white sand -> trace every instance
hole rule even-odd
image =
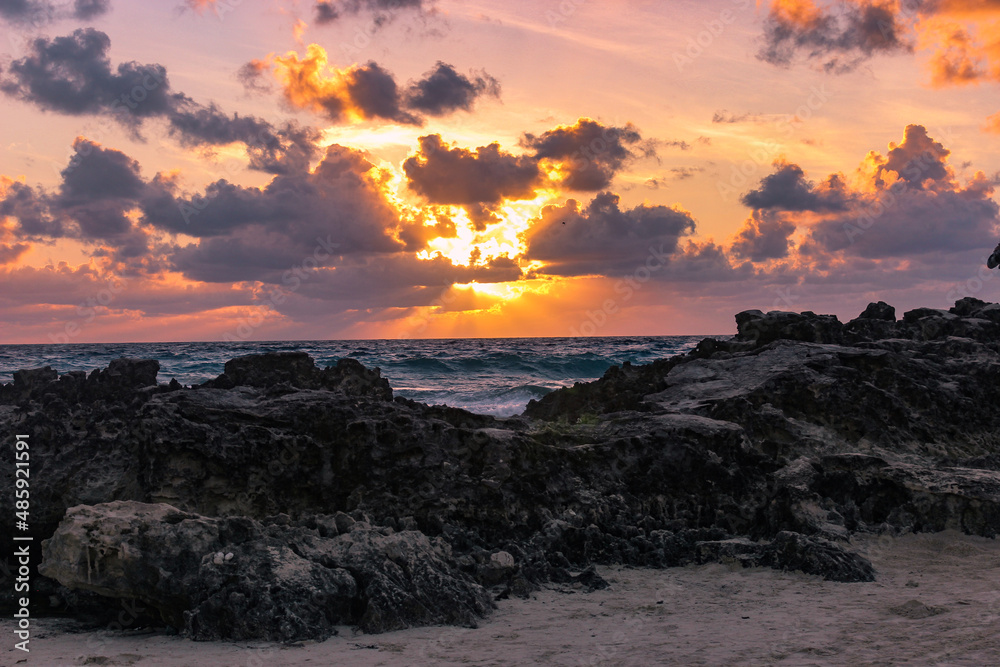
[[[805,665],[1000,665],[1000,541],[946,533],[857,541],[878,569],[878,581],[870,584],[838,584],[799,574],[716,565],[660,570],[602,568],[612,588],[587,594],[545,589],[528,600],[508,600],[478,629],[426,627],[381,635],[357,635],[346,627],[327,642],[290,646],[267,644],[193,642],[176,636],[101,631],[75,634],[67,632],[67,621],[38,620],[29,655],[13,649],[12,621],[2,622],[5,645],[0,656],[1,665],[130,665],[263,667],[291,665],[386,666],[433,665]]]

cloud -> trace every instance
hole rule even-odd
[[[796,226],[778,214],[766,211],[755,211],[753,215],[745,221],[744,225],[736,235],[730,249],[735,256],[757,262],[787,257],[791,246],[790,236],[794,233]]]
[[[240,67],[237,72],[236,77],[239,82],[243,85],[245,91],[249,94],[263,94],[273,92],[273,86],[269,76],[272,67],[272,63],[265,59],[253,59]]]
[[[3,196],[0,200],[0,216],[7,216],[13,218],[18,222],[15,231],[18,237],[31,240],[63,237],[64,233],[62,220],[52,216],[49,210],[47,196],[43,191],[19,182],[0,181],[0,185],[6,185],[3,191]]]
[[[847,197],[843,180],[837,175],[831,175],[828,180],[818,187],[805,180],[803,170],[797,165],[779,161],[775,163],[776,171],[762,180],[759,188],[744,194],[741,200],[746,206],[759,209],[774,209],[788,211],[809,211],[842,210],[846,207]]]
[[[617,172],[621,170],[627,162],[639,156],[633,149],[638,147],[643,155],[653,154],[651,149],[640,145],[642,138],[639,131],[630,123],[622,127],[607,126],[588,118],[580,118],[573,126],[559,126],[540,135],[525,134],[521,140],[522,145],[533,150],[537,160],[548,160],[558,166],[561,175],[558,184],[568,189],[578,191],[597,191],[608,187]]]
[[[545,274],[566,276],[585,275],[600,275],[613,276],[632,271],[652,255],[661,262],[676,250],[681,237],[694,232],[695,222],[689,213],[679,208],[642,205],[622,211],[618,195],[608,192],[599,193],[584,209],[577,201],[572,199],[561,205],[546,206],[524,235],[527,247],[526,258],[547,263],[542,270]]]
[[[874,153],[869,155],[869,163],[875,167],[874,179],[877,186],[884,187],[888,179],[903,181],[907,186],[912,188],[937,187],[952,189],[954,184],[954,175],[947,161],[950,152],[940,143],[930,138],[924,126],[911,124],[904,129],[904,141],[898,145],[890,142],[888,154],[884,157]]]
[[[281,173],[312,158],[318,132],[291,125],[277,128],[267,121],[251,116],[227,115],[214,104],[203,105],[180,93],[172,92],[165,67],[157,64],[121,63],[114,69],[107,54],[111,44],[107,34],[90,28],[75,30],[70,36],[34,39],[28,55],[11,63],[0,81],[0,93],[30,103],[43,110],[70,115],[107,114],[136,133],[145,120],[159,118],[167,120],[169,131],[187,146],[214,146],[239,142],[246,145],[251,168],[273,173]]]
[[[484,95],[500,98],[500,83],[494,78],[484,73],[470,78],[457,72],[451,65],[438,61],[436,68],[425,74],[423,79],[412,84],[408,92],[408,108],[433,116],[441,116],[459,110],[470,111],[477,98]]]
[[[30,249],[30,244],[20,243],[11,245],[0,243],[0,265],[11,264],[15,262],[26,252]]]
[[[281,128],[274,127],[271,123],[252,116],[227,115],[213,104],[205,106],[194,103],[181,104],[169,115],[169,131],[178,137],[181,143],[188,146],[211,146],[242,143],[246,146],[251,168],[274,174],[287,173],[307,167],[315,155],[320,134],[316,129],[302,128],[290,122]]]
[[[411,83],[404,93],[392,74],[373,61],[341,69],[329,68],[327,50],[316,44],[310,44],[302,58],[295,51],[274,58],[274,74],[280,83],[285,100],[293,107],[309,110],[333,122],[339,123],[380,119],[411,125],[423,125],[425,115],[440,116],[460,110],[470,110],[474,102],[483,96],[499,97],[499,83],[485,72],[470,78],[460,74],[450,65],[440,62],[420,80]],[[241,70],[252,82],[257,79],[260,61],[254,61],[257,71]]]
[[[959,85],[984,81],[1000,81],[1000,5],[990,0],[916,0],[903,2],[887,0],[839,0],[823,5],[813,0],[777,0],[772,3],[765,24],[764,44],[757,57],[774,64],[786,66],[799,57],[820,62],[826,70],[844,71],[875,55],[913,52],[914,46],[934,50],[927,63],[933,86]]]
[[[381,24],[391,19],[389,12],[395,12],[409,9],[422,11],[432,3],[421,0],[319,0],[314,7],[314,19],[317,24],[323,25],[335,22],[344,16],[356,15],[362,12],[369,12],[375,15],[377,23]]]
[[[864,0],[839,0],[829,5],[820,5],[812,0],[773,0],[765,24],[764,44],[758,54],[759,58],[772,64],[788,66],[797,55],[804,54],[807,59],[820,61],[823,69],[838,72],[850,70],[863,60],[879,53],[887,54],[911,51],[913,46],[904,38],[905,27],[898,22],[898,11],[894,3]]]
[[[731,113],[724,109],[714,112],[712,119],[712,123],[717,124],[733,124],[748,121],[754,122],[758,121],[763,117],[762,114],[756,114],[748,112],[740,114]]]
[[[891,142],[886,153],[871,151],[862,162],[852,186],[845,185],[839,173],[829,176],[824,186],[836,183],[836,187],[811,188],[796,165],[782,164],[776,173],[766,178],[760,189],[744,198],[744,203],[763,205],[754,214],[754,220],[775,220],[767,215],[785,212],[781,220],[794,222],[807,233],[798,252],[810,262],[825,256],[854,256],[872,259],[939,257],[992,245],[998,230],[998,205],[991,197],[994,191],[993,183],[980,171],[964,184],[959,183],[949,161],[950,151],[929,136],[923,125],[906,126],[902,143]],[[768,234],[752,226],[746,232],[751,240]],[[831,206],[824,202],[824,191],[831,194],[838,206]],[[756,245],[744,243],[745,255],[752,255]],[[773,177],[786,181],[786,188],[782,191],[777,180],[767,181]]]
[[[527,156],[515,156],[502,150],[497,142],[477,148],[474,152],[464,148],[452,147],[437,134],[420,137],[420,152],[404,161],[403,167],[410,188],[423,196],[431,203],[460,205],[495,204],[504,199],[530,199],[534,197],[534,190],[542,184],[542,175],[535,160]]]
[[[336,145],[329,147],[322,161],[311,173],[306,166],[274,177],[264,188],[244,187],[220,180],[210,184],[199,194],[182,194],[174,180],[161,174],[147,181],[141,175],[138,162],[120,152],[81,138],[74,143],[75,156],[63,171],[61,185],[53,193],[9,181],[0,203],[0,214],[17,219],[16,237],[44,240],[71,238],[90,243],[110,245],[118,261],[147,253],[151,227],[167,232],[203,239],[199,242],[173,249],[168,258],[178,270],[195,279],[216,282],[224,276],[231,280],[265,279],[271,271],[287,267],[311,254],[316,247],[336,244],[337,254],[399,252],[404,244],[393,236],[399,224],[399,212],[386,199],[382,190],[384,177],[358,152]]]
[[[33,104],[44,110],[71,115],[93,114],[110,112],[123,122],[135,125],[143,118],[164,115],[175,106],[175,97],[171,92],[165,69],[159,65],[144,65],[134,62],[122,63],[113,71],[107,53],[111,43],[106,34],[92,28],[76,29],[72,35],[50,39],[38,38],[30,42],[30,54],[9,64],[0,83],[0,91],[7,95]]]
[[[74,0],[73,5],[73,18],[84,20],[95,18],[109,12],[111,8],[110,0]]]
[[[118,151],[104,148],[80,137],[74,143],[74,155],[69,165],[61,171],[62,181],[57,193],[50,193],[18,183],[10,183],[0,200],[0,214],[16,219],[15,234],[18,238],[48,241],[58,238],[70,238],[93,244],[105,244],[111,247],[100,251],[101,255],[111,253],[117,261],[141,257],[148,251],[149,236],[131,216],[148,185],[140,177],[138,163]]]
[[[109,12],[111,8],[110,0],[76,0],[70,5],[57,5],[47,0],[0,0],[0,19],[16,24],[33,24],[39,27],[55,20],[66,19],[89,20],[100,16]]]
[[[171,257],[176,269],[193,279],[214,282],[249,280],[280,283],[282,273],[319,250],[327,257],[321,265],[332,265],[338,256],[372,253],[392,253],[402,251],[405,245],[394,236],[400,224],[400,212],[386,200],[382,187],[384,176],[359,152],[333,144],[315,169],[276,177],[264,188],[241,187],[222,180],[210,185],[203,194],[195,197],[164,196],[144,208],[148,222],[164,229],[202,238],[200,242],[177,248]],[[187,211],[188,217],[178,214]]]

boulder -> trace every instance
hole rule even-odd
[[[157,610],[165,622],[182,629],[193,639],[262,639],[282,641],[329,638],[336,625],[354,624],[371,633],[442,623],[473,625],[492,609],[489,595],[448,560],[447,553],[418,531],[387,535],[370,528],[327,539],[305,528],[269,525],[243,518],[215,519],[177,510],[169,505],[128,502],[72,507],[53,536],[42,544],[43,560],[38,572],[70,588],[92,591],[109,597],[135,599]]]

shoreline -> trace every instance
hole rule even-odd
[[[855,536],[854,546],[871,560],[880,574],[874,583],[835,583],[812,575],[718,563],[661,569],[599,566],[598,571],[612,586],[588,594],[549,584],[526,600],[507,599],[476,629],[434,626],[370,635],[339,626],[339,634],[323,642],[294,642],[288,645],[259,642],[195,642],[177,635],[98,631],[73,633],[69,619],[39,619],[30,657],[5,646],[5,664],[74,665],[158,665],[169,667],[196,664],[237,667],[349,664],[353,667],[401,667],[405,665],[486,665],[541,664],[562,666],[679,664],[700,665],[819,665],[894,664],[987,665],[1000,652],[1000,541],[948,531],[900,536]],[[0,625],[7,636],[11,621],[5,619]]]

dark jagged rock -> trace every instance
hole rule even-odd
[[[317,531],[281,525],[266,525],[244,518],[214,519],[179,511],[168,505],[114,502],[71,508],[53,537],[43,543],[44,559],[40,572],[70,587],[88,590],[110,597],[135,599],[158,610],[165,622],[184,629],[193,639],[254,639],[287,640],[330,637],[335,625],[355,624],[367,632],[382,632],[420,625],[445,623],[475,626],[477,619],[491,611],[491,597],[448,561],[448,551],[417,532],[395,533],[356,523],[345,534],[322,538]]]
[[[772,311],[765,314],[758,310],[740,312],[736,317],[738,332],[735,338],[752,342],[757,345],[763,345],[782,339],[819,343],[843,343],[843,325],[835,315],[817,315],[809,311],[801,313],[778,311]]]
[[[383,400],[392,400],[392,390],[387,380],[381,377],[379,369],[369,370],[356,360],[347,358],[338,360],[337,365],[323,369],[317,368],[313,359],[306,352],[273,352],[265,354],[251,355],[234,358],[226,363],[224,374],[200,386],[207,388],[230,389],[241,386],[261,388],[272,388],[276,386],[286,384],[295,389],[321,389],[334,390],[358,397],[367,397]]]
[[[896,322],[895,308],[882,301],[870,303],[863,312],[856,319],[885,321],[892,322]]]
[[[356,623],[373,631],[420,623],[471,622],[490,598],[523,595],[545,580],[584,590],[600,586],[594,563],[662,567],[721,560],[812,573],[837,581],[870,581],[872,567],[850,549],[854,533],[958,530],[988,537],[1000,530],[1000,306],[963,298],[951,311],[916,309],[897,321],[892,307],[878,302],[844,326],[834,316],[748,311],[737,316],[739,335],[733,340],[704,339],[692,352],[642,366],[611,367],[600,380],[551,393],[529,405],[523,418],[499,419],[393,397],[387,380],[350,359],[320,370],[306,354],[267,355],[233,360],[219,378],[196,388],[150,384],[150,367],[132,362],[89,375],[33,371],[0,388],[0,422],[7,431],[32,434],[33,536],[50,539],[70,507],[122,501],[164,504],[214,540],[204,553],[223,551],[223,530],[243,530],[240,544],[259,579],[213,580],[200,560],[187,571],[182,598],[157,597],[156,608],[193,636],[286,638],[323,635],[336,622]],[[456,581],[477,581],[465,612],[445,620],[422,611],[460,593],[442,582],[442,597],[412,583],[415,572],[445,572]],[[280,595],[264,599],[257,591],[287,584],[296,595],[319,592],[339,601],[324,619],[304,608],[274,624],[251,608],[274,609],[287,603]],[[415,605],[381,580],[331,546],[363,538],[362,561],[412,577],[400,590],[425,601]],[[88,554],[71,541],[85,510],[73,510],[59,559],[77,563]],[[384,541],[410,535],[402,560],[377,555]],[[165,562],[171,552],[166,540],[136,561]],[[300,578],[283,579],[283,563],[300,563]],[[106,586],[102,594],[135,596],[136,588]],[[10,483],[10,451],[3,451],[3,482]],[[382,600],[368,618],[359,608],[365,600]],[[39,576],[38,586],[60,596],[53,580]],[[65,581],[86,589],[78,567]],[[54,557],[44,572],[70,571]],[[95,532],[108,522],[93,508]]]

